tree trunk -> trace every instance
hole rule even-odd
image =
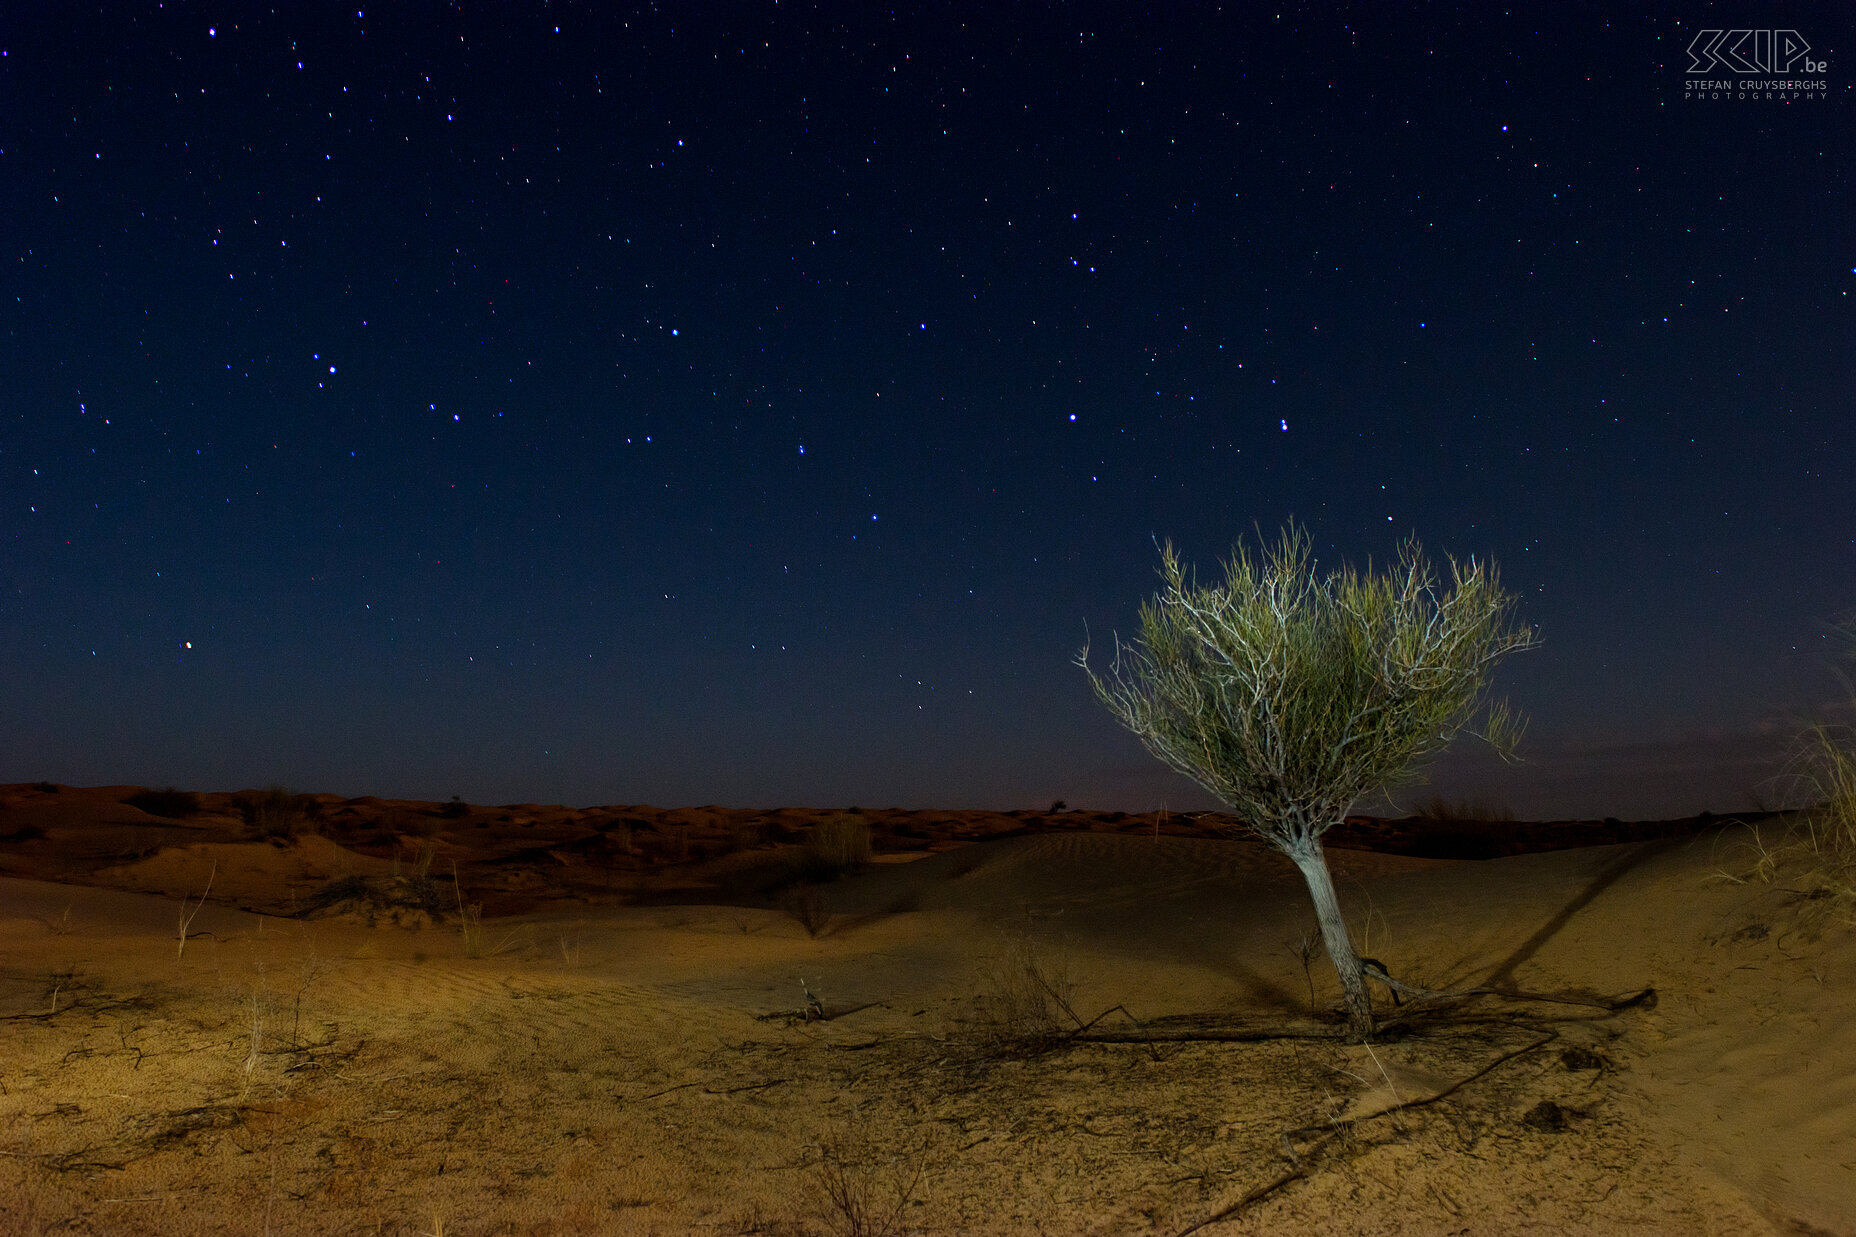
[[[1351,943],[1319,839],[1311,837],[1284,849],[1303,874],[1311,895],[1327,953],[1336,970],[1344,993],[1350,1032],[1360,1043],[1370,1039],[1375,1029],[1374,1017],[1369,993],[1359,958]]]

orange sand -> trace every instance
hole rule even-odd
[[[1332,1037],[1335,982],[1297,954],[1313,918],[1294,869],[1259,843],[1206,836],[1191,824],[1085,814],[871,813],[878,861],[833,881],[796,881],[791,860],[818,814],[511,807],[440,816],[438,805],[322,797],[320,834],[252,841],[220,795],[192,820],[157,820],[118,803],[133,787],[0,791],[0,1233],[622,1233],[821,1234],[843,1232],[859,1190],[877,1207],[904,1196],[894,1233],[1176,1234],[1301,1167],[1302,1175],[1202,1231],[1215,1234],[1856,1234],[1856,945],[1782,886],[1733,883],[1745,828],[1476,861],[1329,851],[1358,943],[1408,982],[1618,995],[1654,986],[1658,999],[1624,1010],[1475,998],[1446,1020],[1354,1047]],[[1000,1043],[1002,1003],[1033,989],[1027,959],[1085,1021],[1128,1042],[1070,1041],[1038,1051]],[[423,873],[437,910],[341,900],[304,915],[333,880],[372,877],[371,890],[410,888]],[[452,909],[460,889],[484,914],[473,935]],[[1231,1033],[1267,1025],[1292,1035],[1244,1042]]]

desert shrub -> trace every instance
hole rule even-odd
[[[56,794],[61,793],[61,787],[57,784],[46,781],[42,781],[35,784],[34,789],[42,793],[49,794]]]
[[[257,836],[266,838],[295,836],[316,831],[320,816],[320,805],[312,796],[292,794],[286,787],[273,786],[262,792],[250,792],[237,796],[233,802],[242,819]]]
[[[840,1237],[890,1237],[915,1229],[908,1223],[926,1172],[927,1145],[883,1150],[883,1132],[859,1115],[819,1142],[812,1164],[815,1205],[830,1232]]]
[[[980,974],[979,995],[974,998],[974,1031],[981,1047],[998,1053],[1019,1054],[1043,1052],[1076,1031],[1081,1024],[1073,1008],[1074,990],[1065,961],[1047,959],[1029,937],[1012,938],[1000,956],[992,960]]]
[[[807,840],[806,851],[810,867],[833,873],[861,866],[869,862],[873,853],[869,824],[860,817],[848,814],[839,814],[817,822]]]
[[[1420,807],[1416,814],[1423,821],[1437,823],[1474,823],[1511,822],[1517,819],[1515,812],[1506,805],[1482,799],[1467,799],[1449,800],[1437,794]]]
[[[122,800],[124,804],[135,807],[149,815],[175,819],[181,819],[198,814],[202,809],[201,799],[197,793],[178,790],[172,787],[159,790],[143,790]]]
[[[422,872],[415,875],[348,876],[332,880],[305,898],[297,914],[312,919],[338,913],[358,914],[371,922],[377,918],[410,924],[440,922],[448,916],[448,906],[438,882]]]
[[[1308,885],[1328,954],[1343,988],[1351,1034],[1370,1039],[1375,1021],[1363,966],[1347,931],[1320,839],[1369,793],[1415,779],[1417,769],[1463,731],[1478,734],[1504,755],[1511,754],[1521,728],[1503,704],[1483,702],[1497,662],[1537,643],[1533,632],[1508,621],[1515,599],[1500,588],[1494,564],[1452,561],[1447,589],[1413,538],[1387,570],[1315,570],[1308,533],[1291,521],[1276,547],[1255,558],[1241,545],[1227,564],[1223,584],[1200,586],[1169,543],[1162,551],[1162,591],[1140,609],[1140,638],[1117,646],[1107,675],[1095,675],[1085,646],[1078,658],[1101,702],[1162,761],[1216,795],[1257,835],[1293,860]]]
[[[465,803],[456,795],[440,809],[439,815],[446,819],[458,819],[467,816],[470,810],[469,805]]]
[[[1749,829],[1734,842],[1725,856],[1719,876],[1737,883],[1748,881],[1775,883],[1783,874],[1788,891],[1799,897],[1809,919],[1821,921],[1827,914],[1856,924],[1856,724],[1820,720],[1804,726],[1796,736],[1785,772],[1776,780],[1790,815],[1782,821]],[[1845,639],[1845,658],[1856,663],[1856,619],[1846,619],[1834,629]],[[1856,688],[1839,668],[1848,696],[1848,708],[1856,715]]]
[[[1856,922],[1856,724],[1819,721],[1805,728],[1797,739],[1788,772],[1791,798],[1800,808],[1787,843],[1799,853],[1806,871],[1804,881],[1811,889],[1810,898],[1825,902],[1844,919]],[[1847,622],[1839,629],[1849,640],[1852,660],[1856,660],[1856,623]],[[1850,706],[1856,711],[1856,689],[1850,690]]]
[[[1820,724],[1809,729],[1802,742],[1802,755],[1797,763],[1810,804],[1801,821],[1813,854],[1848,865],[1856,864],[1856,727]]]

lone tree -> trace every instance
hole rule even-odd
[[[1382,787],[1415,780],[1418,766],[1466,730],[1511,759],[1523,725],[1502,703],[1482,703],[1492,670],[1505,655],[1537,645],[1536,633],[1508,621],[1515,599],[1500,589],[1495,564],[1450,561],[1451,587],[1445,593],[1415,538],[1405,543],[1391,571],[1381,575],[1345,567],[1317,576],[1306,532],[1291,520],[1274,550],[1264,545],[1257,561],[1240,544],[1219,586],[1203,587],[1187,574],[1170,542],[1162,550],[1163,589],[1140,610],[1140,637],[1131,645],[1117,638],[1114,659],[1105,677],[1091,669],[1087,645],[1077,658],[1102,703],[1162,761],[1215,794],[1256,834],[1291,858],[1307,881],[1325,944],[1345,994],[1350,1033],[1364,1041],[1375,1029],[1365,972],[1347,932],[1319,838],[1361,798]]]

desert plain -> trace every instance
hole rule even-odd
[[[0,786],[0,1231],[9,1234],[1052,1234],[1856,1234],[1856,937],[1797,872],[1758,869],[1783,816],[1671,822],[1349,821],[1327,849],[1356,943],[1404,982],[1471,995],[1394,1005],[1384,987],[1375,1040],[1349,1044],[1302,880],[1286,859],[1213,817],[1081,812],[764,811],[452,804],[313,796],[202,794],[180,809],[138,787]],[[820,837],[868,836],[869,858],[845,863]]]

